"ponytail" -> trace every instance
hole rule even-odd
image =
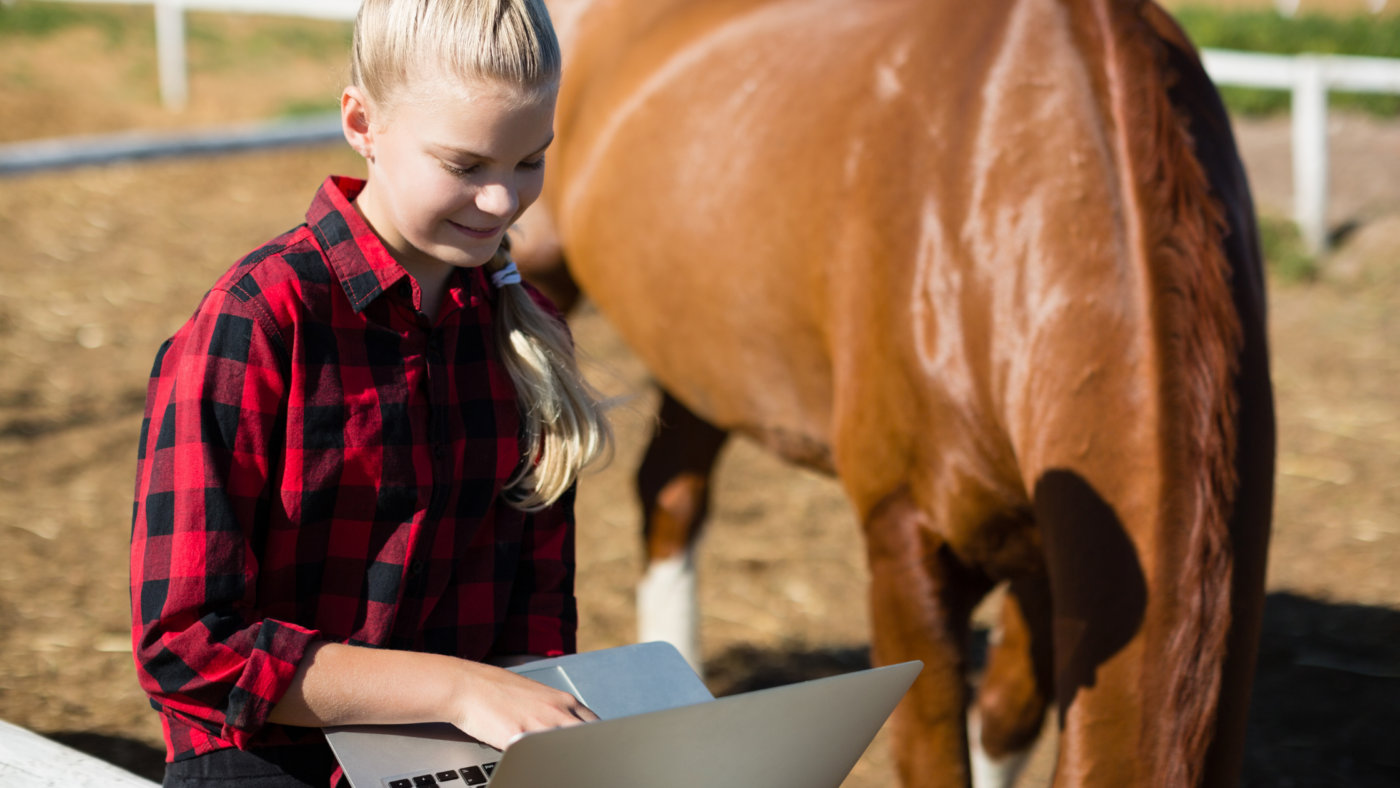
[[[506,485],[506,499],[516,508],[533,512],[551,505],[573,485],[582,469],[611,452],[613,438],[601,398],[579,371],[569,331],[560,319],[538,305],[521,283],[498,286],[493,321],[498,352],[515,386],[522,423],[522,462]],[[488,277],[511,263],[508,237],[487,267]]]

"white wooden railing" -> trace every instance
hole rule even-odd
[[[104,788],[160,788],[157,784],[103,761],[4,721],[0,721],[0,786],[7,788],[70,788],[74,786],[100,786]]]
[[[1282,15],[1286,17],[1292,17],[1299,11],[1301,3],[1300,0],[1274,0],[1273,3],[1276,10]],[[1387,4],[1387,0],[1366,0],[1366,4],[1369,11],[1373,14],[1379,14],[1383,11]]]
[[[1294,217],[1303,239],[1312,253],[1324,252],[1329,244],[1326,219],[1328,188],[1328,92],[1333,90],[1400,94],[1400,59],[1305,54],[1291,56],[1204,49],[1203,56],[1206,70],[1216,84],[1287,90],[1291,92]]]
[[[65,0],[71,2],[98,2],[154,6],[161,98],[166,107],[176,110],[182,109],[187,102],[188,90],[185,38],[185,10],[293,16],[347,21],[355,19],[361,0]]]
[[[1207,49],[1203,52],[1207,71],[1216,84],[1292,91],[1294,217],[1307,247],[1316,254],[1328,247],[1327,211],[1328,184],[1327,95],[1330,90],[1361,92],[1400,93],[1400,59],[1313,55],[1289,56]],[[195,10],[284,15],[340,20],[353,20],[361,0],[79,0],[89,2],[151,3],[155,10],[161,96],[167,107],[178,110],[184,106],[188,97],[184,11]],[[282,124],[268,133],[269,144],[288,144],[288,129]],[[328,138],[327,126],[307,129],[308,140]],[[1281,12],[1290,13],[1297,8],[1298,0],[1277,0]],[[164,143],[158,140],[145,147],[159,155]],[[1368,0],[1374,12],[1385,6],[1384,0]],[[41,161],[49,162],[61,160],[50,151]],[[0,149],[0,172],[5,171],[4,151]],[[111,151],[130,150],[130,146],[116,145]],[[40,161],[26,151],[30,162]]]

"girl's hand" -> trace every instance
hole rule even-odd
[[[451,721],[467,734],[488,745],[503,750],[518,734],[598,720],[598,716],[572,696],[506,670],[483,664],[466,662],[463,681],[459,690],[454,695],[455,712]]]
[[[398,724],[448,721],[484,743],[502,750],[517,734],[596,720],[597,716],[570,695],[497,667],[444,655],[359,647],[319,641],[308,648],[288,689],[268,717],[274,723],[310,727],[364,724]]]

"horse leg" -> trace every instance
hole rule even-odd
[[[964,709],[966,705],[965,665],[970,616],[975,605],[992,585],[985,575],[964,565],[931,526],[928,516],[918,508],[906,490],[893,494],[874,507],[865,523],[868,558],[871,573],[872,661],[879,666],[917,659],[924,662],[923,672],[894,713],[894,749],[901,782],[907,788],[969,785]]]
[[[702,671],[694,551],[708,507],[709,481],[718,454],[728,434],[698,417],[665,392],[656,428],[638,473],[637,486],[642,505],[647,568],[637,590],[638,642],[667,641],[675,646],[697,672]]]
[[[514,225],[511,240],[511,255],[524,278],[552,301],[566,315],[578,302],[581,292],[568,270],[552,215],[547,206],[541,202],[532,206]]]
[[[996,640],[990,649],[987,666],[973,708],[969,714],[969,747],[974,788],[1008,788],[1014,784],[1030,755],[1030,751],[1042,728],[1052,689],[1053,672],[1049,586],[1045,577],[1041,576],[1013,581],[1005,598]]]

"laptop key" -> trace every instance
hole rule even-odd
[[[415,776],[413,780],[415,788],[427,788],[436,785],[436,782],[432,774],[426,774],[425,775]]]
[[[389,788],[412,788],[413,784],[411,779],[399,779],[398,780],[394,780],[389,783]]]
[[[460,779],[455,771],[444,771],[442,772],[438,772],[435,776],[439,783]]]
[[[469,766],[460,770],[467,786],[475,786],[487,784],[488,779],[482,769],[476,766]]]
[[[489,777],[492,775],[497,764],[496,762],[492,762],[481,765],[481,767],[487,776]]]

